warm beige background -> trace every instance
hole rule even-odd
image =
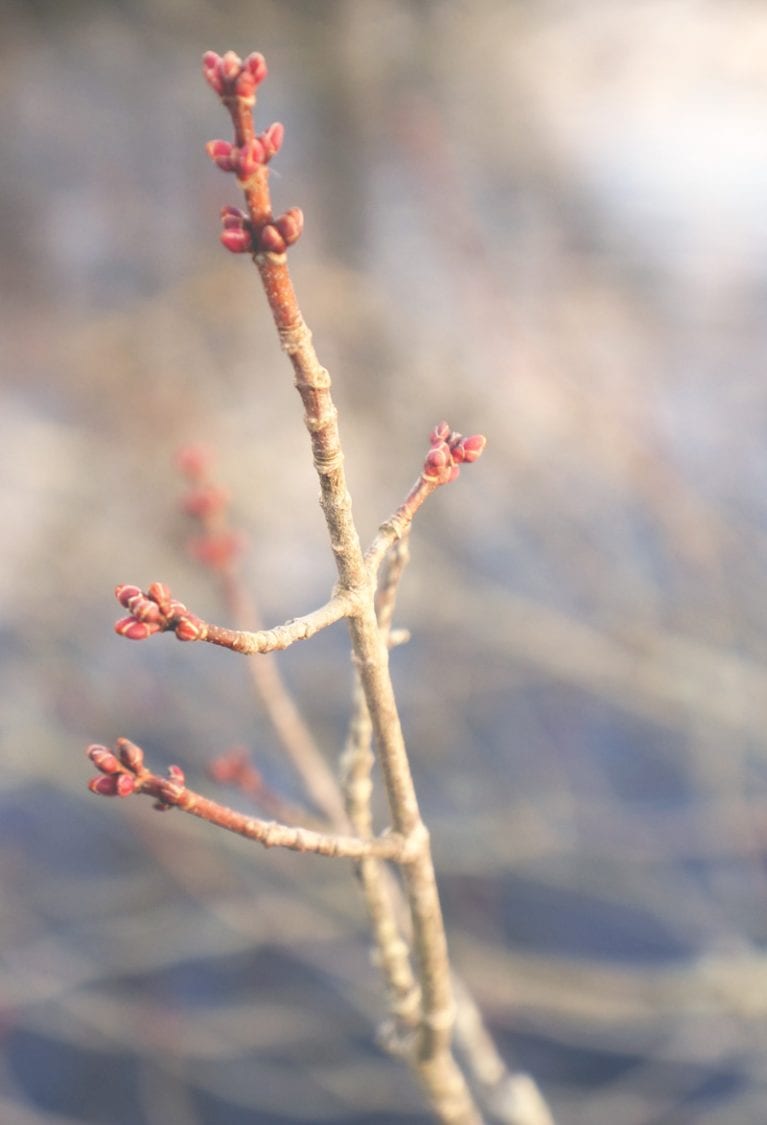
[[[143,744],[157,767],[177,760],[201,787],[204,759],[235,742],[249,744],[272,784],[298,797],[233,655],[158,641],[135,647],[112,635],[114,583],[164,580],[201,613],[218,614],[215,597],[184,553],[172,452],[187,439],[212,440],[252,541],[252,581],[270,623],[314,607],[333,583],[297,401],[248,263],[217,246],[217,210],[236,190],[205,158],[204,141],[227,134],[227,120],[198,73],[203,49],[263,50],[273,73],[260,97],[260,121],[282,120],[288,129],[273,185],[276,206],[302,205],[307,233],[292,258],[305,312],[337,390],[356,509],[366,540],[415,477],[429,429],[439,418],[489,437],[487,456],[420,515],[399,615],[414,637],[394,660],[425,812],[433,830],[453,948],[511,1062],[536,1073],[564,1125],[763,1125],[764,1099],[767,619],[766,544],[767,10],[762,3],[683,0],[449,3],[385,0],[23,4],[5,1],[0,52],[2,279],[0,814],[0,1002],[4,1002],[0,1118],[11,1125],[85,1121],[104,1125],[421,1122],[420,1101],[406,1073],[375,1050],[372,1029],[382,1010],[348,869],[318,860],[265,853],[137,801],[101,803],[86,792],[85,744],[126,734]],[[341,742],[349,679],[343,631],[337,628],[282,660],[329,756]]]

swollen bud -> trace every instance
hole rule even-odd
[[[163,626],[158,623],[140,621],[132,616],[119,619],[114,626],[114,631],[119,635],[132,640],[143,640],[156,633],[162,631]]]
[[[124,766],[137,774],[143,767],[144,757],[142,749],[126,738],[118,738],[116,744],[120,759]]]
[[[186,613],[175,625],[175,633],[178,640],[184,642],[192,642],[200,640],[204,637],[205,631],[205,625],[203,621],[195,615]]]

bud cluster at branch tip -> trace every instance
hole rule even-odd
[[[173,598],[168,587],[161,583],[153,583],[146,592],[134,585],[117,585],[115,595],[119,603],[129,611],[129,615],[117,621],[114,628],[118,635],[134,640],[143,640],[158,632],[173,631],[180,641],[195,641],[204,639],[207,627],[201,619],[190,612],[184,604]]]
[[[205,79],[228,106],[235,124],[235,142],[218,139],[208,142],[206,149],[213,162],[223,171],[233,173],[248,197],[249,213],[232,206],[225,206],[221,211],[222,227],[220,242],[232,253],[262,253],[281,254],[300,237],[303,227],[303,214],[299,208],[292,208],[275,218],[271,214],[265,171],[269,162],[280,150],[285,135],[282,123],[274,123],[258,135],[254,132],[252,116],[256,88],[266,77],[267,71],[263,56],[254,53],[242,61],[233,51],[221,56],[208,51],[202,59]],[[254,198],[260,202],[254,206]]]
[[[425,481],[439,485],[452,482],[459,474],[459,466],[464,463],[472,463],[480,457],[486,445],[486,438],[482,435],[474,435],[465,437],[459,433],[451,430],[447,422],[442,421],[435,427],[430,436],[431,447],[423,465],[422,476]]]
[[[173,765],[168,767],[166,779],[153,774],[145,767],[143,751],[136,744],[125,738],[117,738],[114,750],[98,744],[90,745],[86,751],[87,756],[99,771],[100,775],[92,778],[88,783],[88,789],[96,795],[112,797],[126,797],[143,789],[158,797],[154,807],[162,812],[170,807],[183,791],[186,777],[180,767]]]
[[[240,98],[247,104],[253,105],[255,101],[255,91],[267,76],[268,71],[264,57],[259,53],[251,53],[244,61],[232,50],[221,56],[211,50],[203,54],[203,71],[205,79],[216,93],[223,99]]]

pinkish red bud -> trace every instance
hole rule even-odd
[[[263,145],[259,137],[254,137],[238,150],[233,150],[233,157],[234,169],[240,182],[248,181],[266,162],[266,153]]]
[[[172,595],[170,589],[166,584],[158,582],[153,582],[147,590],[147,594],[153,603],[155,603],[164,616],[168,616],[172,602]]]
[[[88,789],[95,794],[103,796],[117,796],[117,776],[112,776],[105,776],[95,777],[89,780],[88,785]]]
[[[120,764],[115,756],[108,748],[101,745],[91,745],[87,751],[87,755],[96,767],[104,774],[113,774],[120,771]]]
[[[208,51],[203,54],[203,73],[206,80],[220,96],[223,92],[223,83],[221,71],[221,58],[216,52]]]
[[[201,563],[213,570],[224,569],[232,564],[242,551],[244,544],[244,536],[236,531],[220,532],[215,535],[206,535],[191,540],[189,544],[190,553]]]
[[[229,172],[236,171],[238,164],[239,150],[228,142],[221,140],[214,140],[206,143],[206,151],[213,161],[221,170]]]
[[[237,230],[231,230],[223,229],[219,236],[220,243],[231,253],[242,253],[253,252],[254,248],[251,232],[243,229]]]
[[[115,779],[115,795],[119,797],[126,797],[130,795],[135,791],[136,785],[136,780],[131,774],[121,773]]]
[[[154,623],[160,625],[164,624],[163,615],[158,605],[147,597],[143,595],[132,600],[130,607],[131,615],[139,621],[146,623]]]
[[[137,773],[143,768],[144,756],[143,751],[136,744],[125,738],[118,738],[116,744],[120,759],[124,766]]]
[[[242,69],[242,60],[235,52],[230,50],[225,53],[221,58],[220,63],[220,72],[225,81],[230,82],[238,77]]]
[[[167,767],[167,773],[168,779],[179,785],[184,786],[185,784],[185,775],[183,770],[177,765],[173,764]]]
[[[206,627],[204,622],[194,614],[185,614],[175,625],[175,633],[179,641],[186,642],[192,642],[200,640],[204,637]]]
[[[246,57],[243,65],[254,81],[255,85],[259,85],[266,79],[268,72],[267,65],[264,57],[261,53],[253,52]]]
[[[182,505],[185,513],[194,518],[203,519],[212,515],[227,507],[230,499],[228,491],[221,486],[207,485],[193,490],[183,498]]]
[[[235,747],[220,755],[208,764],[206,771],[209,777],[213,780],[223,784],[237,780],[249,766],[249,756],[246,749],[242,747]]]
[[[248,217],[245,212],[239,208],[229,205],[225,205],[221,210],[220,215],[222,223],[225,229],[236,229],[248,225]]]
[[[430,435],[430,442],[432,445],[436,445],[446,441],[451,432],[449,424],[443,420],[434,428]]]
[[[131,616],[120,619],[115,623],[114,630],[117,634],[131,640],[142,640],[162,630],[163,626],[155,623],[140,621]]]
[[[181,448],[176,454],[175,461],[180,472],[191,480],[200,481],[208,472],[214,459],[213,451],[209,447],[202,445],[189,445]],[[226,211],[235,211],[244,218],[243,213],[236,208],[223,208],[222,213],[222,219]]]
[[[258,245],[260,250],[264,252],[279,254],[283,253],[287,248],[285,240],[274,223],[267,223],[258,231]]]
[[[142,594],[141,589],[134,585],[118,585],[115,589],[115,595],[119,603],[125,608],[129,608],[130,601],[137,596]]]
[[[460,446],[463,451],[463,458],[467,463],[471,463],[477,460],[481,455],[486,445],[486,439],[484,435],[473,435],[462,439]]]
[[[274,225],[277,229],[282,237],[286,246],[294,244],[299,238],[302,232],[304,223],[304,218],[303,213],[300,208],[296,207],[290,209],[274,220]]]

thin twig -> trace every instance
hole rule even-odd
[[[389,833],[369,839],[326,833],[249,816],[210,799],[186,787],[183,773],[178,766],[170,766],[167,777],[162,777],[146,769],[143,763],[143,751],[128,739],[119,739],[114,753],[101,745],[89,746],[88,755],[103,776],[92,779],[90,789],[103,796],[126,797],[137,793],[154,798],[160,809],[174,808],[267,847],[277,847],[329,857],[357,860],[371,857],[407,865],[420,855],[421,841],[416,837],[408,839],[397,833]]]

